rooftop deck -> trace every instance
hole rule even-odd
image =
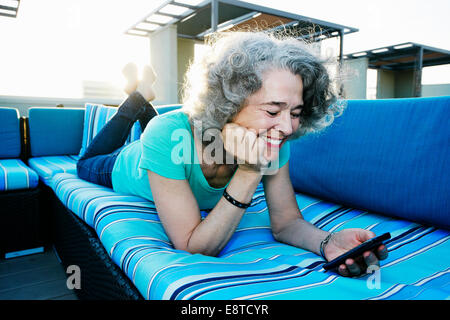
[[[4,260],[0,260],[0,300],[79,300],[74,292],[68,289],[66,283],[67,275],[63,267],[60,263],[53,249],[48,247],[43,253]]]

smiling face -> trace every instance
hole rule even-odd
[[[266,154],[268,160],[274,160],[278,156],[278,152],[289,136],[297,131],[300,123],[300,116],[303,104],[303,83],[301,77],[292,73],[288,70],[280,69],[271,69],[263,73],[262,78],[262,87],[246,99],[243,109],[233,118],[232,122],[246,128],[255,130],[259,137],[263,138],[266,142],[267,149]]]

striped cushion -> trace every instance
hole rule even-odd
[[[58,197],[66,207],[87,223],[90,227],[94,228],[99,214],[113,205],[121,205],[125,207],[131,203],[138,203],[145,207],[149,207],[149,201],[136,196],[120,195],[109,188],[88,182],[79,178],[76,174],[66,173],[54,174],[54,177],[50,180],[49,185],[55,192]]]
[[[91,104],[87,103],[84,118],[83,136],[81,149],[79,155],[83,155],[87,147],[91,142],[96,135],[103,127],[113,116],[117,111],[117,107],[112,107],[96,104]],[[133,126],[125,144],[129,143],[140,138],[141,130],[139,122],[136,122]]]
[[[34,170],[35,170],[39,177],[45,184],[49,185],[50,180],[55,174],[60,173],[69,173],[76,174],[77,170],[76,165],[79,156],[75,155],[70,155],[66,156],[49,156],[29,158],[28,162],[29,166]]]
[[[378,278],[381,282],[372,281],[368,276],[357,278],[343,278],[332,272],[325,272],[322,267],[324,261],[316,254],[275,241],[271,233],[269,216],[262,186],[258,188],[234,235],[218,257],[210,257],[198,254],[191,254],[173,248],[159,220],[154,204],[137,197],[120,195],[107,188],[97,186],[79,179],[74,175],[61,173],[52,178],[51,185],[60,199],[75,213],[95,229],[102,243],[114,261],[134,283],[144,298],[149,299],[446,299],[450,294],[450,232],[443,230],[330,203],[298,193],[296,199],[306,220],[327,231],[338,231],[345,228],[361,227],[379,234],[391,231],[392,239],[388,241],[389,257],[381,263],[381,274]],[[203,218],[207,216],[207,212],[201,212]]]
[[[0,159],[0,191],[7,191],[23,189],[29,189],[37,187],[38,183],[38,176],[36,172],[28,167],[28,166],[19,159]]]

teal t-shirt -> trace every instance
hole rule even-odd
[[[197,154],[190,125],[186,114],[181,109],[155,116],[149,123],[140,139],[124,147],[118,156],[113,168],[112,177],[113,189],[117,192],[125,194],[136,195],[144,198],[153,201],[147,171],[149,170],[167,178],[179,180],[187,180],[198,203],[200,209],[212,209],[220,199],[226,186],[222,188],[215,188],[210,186],[203,174]],[[285,165],[289,159],[290,149],[288,140],[280,150],[279,161],[279,167]]]

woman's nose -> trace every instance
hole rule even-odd
[[[282,132],[284,136],[288,136],[292,134],[293,133],[293,129],[292,125],[290,112],[282,112],[279,119],[280,119],[276,129]]]

